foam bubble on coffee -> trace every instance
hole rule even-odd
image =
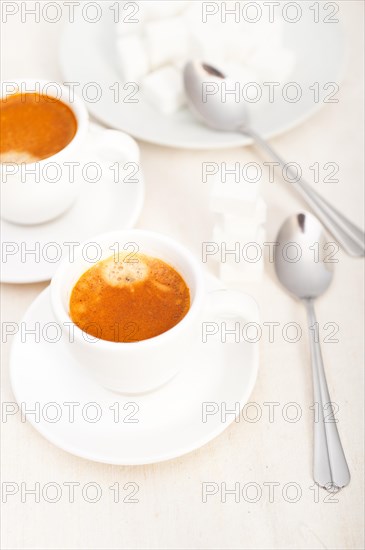
[[[107,284],[114,287],[125,287],[129,286],[131,287],[136,283],[141,282],[147,278],[150,270],[147,262],[142,259],[140,254],[137,258],[129,257],[130,255],[121,256],[120,254],[117,258],[113,257],[103,261],[101,267],[101,273],[102,277]]]
[[[28,164],[37,162],[39,160],[35,156],[30,153],[23,151],[11,150],[0,154],[0,163],[2,164],[11,163],[20,164],[24,163]]]

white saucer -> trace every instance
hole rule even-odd
[[[185,108],[171,115],[163,115],[150,105],[141,92],[136,95],[137,102],[132,103],[114,100],[115,83],[121,83],[120,94],[122,98],[134,90],[130,88],[123,92],[123,82],[119,71],[115,50],[114,2],[105,1],[100,4],[102,15],[99,21],[91,24],[82,17],[81,11],[75,11],[75,20],[66,26],[60,46],[60,64],[65,81],[77,81],[82,87],[88,83],[97,81],[103,91],[98,102],[88,104],[88,108],[95,118],[110,127],[122,130],[139,139],[165,146],[193,149],[229,148],[252,144],[252,140],[242,134],[214,131],[197,122],[189,111]],[[252,126],[259,133],[269,139],[291,129],[304,121],[324,105],[323,100],[333,90],[325,85],[332,82],[338,83],[342,75],[344,63],[344,41],[340,24],[328,24],[324,20],[326,14],[321,16],[319,22],[313,23],[314,11],[305,6],[299,22],[285,24],[283,41],[286,48],[294,51],[297,61],[294,70],[278,89],[274,104],[269,101],[268,87],[263,87],[262,95],[263,99],[251,109]],[[300,101],[294,103],[283,100],[281,91],[287,82],[295,82],[301,86],[302,94]],[[316,102],[310,87],[319,82],[319,98]]]
[[[17,225],[1,220],[0,225],[2,243],[14,243],[14,247],[18,252],[5,258],[4,251],[1,258],[1,282],[8,283],[32,283],[50,280],[59,264],[60,260],[53,262],[61,251],[68,254],[71,246],[62,243],[81,243],[92,235],[103,233],[112,229],[129,229],[135,225],[142,209],[144,198],[144,188],[143,175],[139,169],[138,183],[124,183],[120,184],[105,180],[95,183],[83,183],[80,195],[71,209],[58,218],[47,223],[36,225]],[[20,250],[27,251],[36,250],[36,254],[27,254],[24,261]],[[49,245],[46,243],[57,243],[57,245]]]
[[[12,388],[17,402],[27,409],[39,406],[40,419],[30,414],[27,418],[44,437],[58,447],[75,455],[99,462],[122,465],[132,465],[153,463],[178,457],[200,447],[220,434],[235,418],[231,413],[221,421],[221,403],[225,403],[227,411],[239,407],[240,411],[247,401],[254,386],[258,369],[258,344],[245,342],[224,344],[212,336],[205,345],[201,341],[199,326],[199,334],[189,350],[181,350],[186,356],[186,368],[170,382],[156,391],[147,394],[123,396],[104,389],[95,383],[72,358],[62,340],[55,343],[41,341],[37,344],[31,336],[23,343],[19,332],[14,339],[10,362],[10,372]],[[228,323],[258,321],[257,305],[251,297],[242,293],[237,301],[237,292],[223,290],[213,294],[237,309],[237,317],[230,317]],[[55,321],[49,303],[49,288],[39,295],[25,314],[23,321],[30,327],[39,321],[40,327]],[[220,411],[202,421],[202,402],[216,403]],[[203,320],[222,322],[215,309],[208,306],[203,315]],[[74,422],[70,422],[71,405],[65,406],[64,402],[81,404],[74,406]],[[121,422],[115,422],[114,415],[119,408]],[[98,422],[91,422],[97,412],[102,415]],[[56,336],[56,331],[49,329],[48,339]],[[217,288],[217,279],[209,283],[211,288]],[[60,415],[60,420],[55,422],[50,421]],[[124,421],[129,414],[129,422]]]

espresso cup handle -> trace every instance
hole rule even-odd
[[[239,290],[227,289],[221,289],[208,292],[207,308],[206,309],[213,322],[219,323],[217,335],[223,335],[222,327],[225,321],[227,329],[233,319],[240,324],[236,327],[236,336],[232,331],[233,341],[243,338],[248,331],[252,332],[252,335],[246,338],[245,341],[255,343],[259,341],[261,333],[259,310],[258,306],[253,297]],[[255,346],[255,353],[258,353],[258,346]],[[227,336],[227,341],[231,341]]]
[[[83,161],[97,164],[103,180],[112,181],[116,183],[125,182],[129,182],[133,183],[133,178],[138,178],[140,155],[138,146],[135,140],[127,134],[117,130],[105,129],[92,125],[87,136],[81,155]]]

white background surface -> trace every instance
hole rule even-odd
[[[306,333],[296,345],[285,342],[280,333],[273,343],[269,343],[267,330],[261,340],[261,363],[258,381],[250,399],[262,409],[262,418],[254,424],[243,420],[230,426],[224,434],[198,451],[176,460],[145,467],[117,467],[98,464],[74,457],[54,447],[17,415],[2,424],[2,482],[26,483],[27,487],[54,482],[65,488],[61,500],[53,504],[29,496],[23,504],[18,493],[2,505],[2,547],[8,549],[33,549],[242,548],[359,549],[364,547],[363,532],[363,263],[340,252],[333,287],[318,303],[317,312],[320,324],[331,321],[339,325],[339,343],[322,345],[331,397],[339,406],[339,428],[352,476],[351,484],[336,497],[337,502],[324,502],[327,493],[319,492],[319,503],[315,502],[311,472],[312,448],[311,376]],[[341,20],[344,24],[350,56],[338,104],[327,105],[309,121],[272,142],[286,158],[301,164],[305,175],[312,176],[309,166],[315,163],[337,162],[340,167],[340,183],[318,183],[317,188],[356,222],[363,227],[363,3],[359,1],[340,2]],[[141,144],[142,161],[146,180],[146,202],[138,226],[161,231],[179,239],[199,254],[202,241],[209,240],[212,221],[207,209],[208,187],[201,183],[202,161],[250,162],[258,159],[252,148],[209,152],[188,152]],[[57,49],[62,25],[23,23],[16,17],[3,26],[2,79],[35,77],[61,81],[57,60]],[[271,265],[267,265],[265,277],[260,283],[245,286],[246,290],[254,295],[260,305],[262,321],[297,322],[305,329],[305,316],[302,307],[285,295],[276,283]],[[284,217],[300,208],[302,203],[278,182],[270,185],[265,177],[263,194],[269,205],[268,240],[272,242]],[[2,289],[2,322],[19,321],[30,303],[46,284],[20,286],[4,285]],[[203,482],[226,483],[228,489],[236,484],[257,483],[263,495],[255,504],[242,499],[237,504],[231,494],[223,504],[218,493],[203,504],[201,495]],[[75,503],[69,503],[64,482],[98,483],[104,492],[100,501],[94,504],[83,501],[79,490],[75,490]],[[137,504],[115,503],[109,487],[117,482],[122,486],[129,481],[140,486]],[[3,357],[2,378],[3,401],[13,401],[8,374],[9,345],[5,345]],[[301,408],[303,417],[296,423],[284,422],[281,412],[288,402],[296,402]],[[282,495],[283,485],[292,482],[300,484],[302,494],[297,503],[286,502]],[[274,422],[270,422],[265,402],[279,402]],[[279,483],[272,504],[265,481]]]

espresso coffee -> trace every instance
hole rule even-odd
[[[171,266],[159,259],[142,254],[137,253],[110,257],[97,263],[82,275],[73,288],[70,300],[70,318],[81,330],[100,339],[116,342],[134,342],[152,338],[169,330],[183,319],[190,307],[190,290],[181,275]]]
[[[46,95],[35,93],[16,93],[2,99],[0,105],[0,122],[1,126],[0,149],[0,163],[32,163],[52,156],[66,147],[73,139],[77,130],[77,122],[73,111],[63,102],[55,98]]]

